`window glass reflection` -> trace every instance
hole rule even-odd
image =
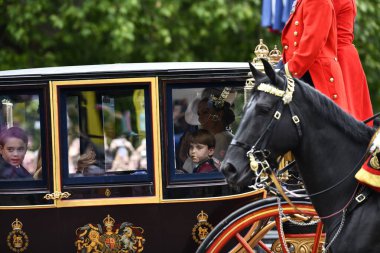
[[[0,181],[38,180],[42,178],[42,164],[40,152],[41,137],[40,120],[40,113],[39,109],[40,105],[39,99],[39,95],[35,94],[14,95],[11,94],[0,96],[0,148]]]
[[[226,87],[214,87],[210,88],[172,89],[173,122],[174,142],[176,158],[176,174],[201,173],[205,173],[218,172],[228,147],[233,137],[233,133],[237,129],[238,121],[242,113],[242,106],[244,102],[244,95],[241,89]]]
[[[118,95],[111,91],[87,91],[71,92],[66,98],[66,102],[68,138],[68,165],[70,177],[115,175],[122,174],[146,174],[147,166],[146,141],[145,102],[144,93],[144,89],[134,89],[134,90],[118,92]]]

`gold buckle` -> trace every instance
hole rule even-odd
[[[366,196],[362,194],[359,194],[359,195],[355,197],[356,201],[359,203],[363,202],[366,198]]]
[[[296,124],[298,124],[300,121],[298,117],[298,115],[297,117],[296,115],[292,117],[293,122]]]
[[[276,111],[274,115],[274,118],[278,120],[280,119],[281,115],[282,114],[278,111]]]

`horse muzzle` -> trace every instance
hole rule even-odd
[[[250,170],[249,164],[240,171],[231,163],[227,162],[226,163],[222,163],[221,170],[230,186],[238,186],[242,187],[251,185],[253,179],[255,175],[252,170]]]

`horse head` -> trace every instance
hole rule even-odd
[[[288,79],[283,74],[277,73],[266,60],[262,59],[264,67],[265,73],[260,72],[250,64],[250,68],[255,81],[250,98],[245,108],[243,117],[236,133],[229,147],[221,167],[221,169],[228,182],[232,185],[246,186],[251,184],[257,173],[250,169],[250,162],[247,156],[253,154],[260,164],[264,159],[272,165],[276,163],[278,157],[294,147],[297,143],[297,129],[293,126],[292,113],[289,107],[292,97],[294,89],[294,80],[291,85]]]

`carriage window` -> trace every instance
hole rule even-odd
[[[218,86],[206,87],[205,83],[202,87],[194,88],[194,84],[189,87],[179,86],[174,86],[170,93],[172,104],[173,144],[174,148],[173,159],[173,163],[174,171],[172,179],[197,178],[224,178],[219,170],[225,154],[237,128],[242,111],[244,100],[243,89],[235,86]]]
[[[64,170],[66,170],[66,183],[80,182],[80,178],[87,177],[102,177],[102,179],[86,180],[86,182],[115,182],[119,176],[119,180],[135,181],[147,179],[149,161],[147,154],[147,135],[145,118],[147,105],[145,98],[146,89],[140,88],[118,89],[96,89],[90,90],[75,90],[71,89],[63,92],[61,97],[66,101],[64,108],[67,134],[67,152],[64,157]]]
[[[43,175],[43,168],[41,158],[41,153],[40,100],[40,95],[36,93],[22,93],[18,90],[17,92],[2,92],[0,99],[0,124],[1,128],[0,137],[0,181],[4,182],[35,181],[41,180]]]

